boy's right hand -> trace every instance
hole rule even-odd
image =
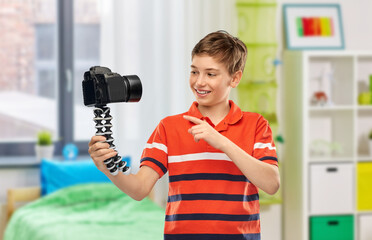
[[[117,153],[115,150],[108,148],[111,146],[107,143],[106,143],[101,142],[106,140],[107,139],[103,136],[92,136],[90,143],[89,141],[89,146],[88,153],[89,153],[97,168],[102,172],[107,171],[106,165],[104,163],[105,160],[109,158],[113,157],[117,155]]]

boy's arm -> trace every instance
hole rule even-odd
[[[230,140],[218,132],[206,122],[194,117],[188,116],[184,116],[184,118],[192,122],[196,125],[189,129],[189,133],[193,135],[196,142],[202,139],[215,148],[220,150],[226,154],[236,165],[249,180],[251,182],[258,187],[269,194],[275,194],[279,188],[280,184],[280,180],[278,167],[258,160],[250,155]]]
[[[220,134],[225,139],[220,143],[222,144],[220,150],[224,152],[237,166],[248,179],[255,185],[264,191],[269,194],[274,194],[278,191],[280,184],[280,180],[278,167],[258,160],[252,156],[247,153],[234,143],[227,138]]]
[[[119,189],[134,199],[140,201],[148,195],[158,179],[159,179],[159,175],[156,171],[149,167],[145,166],[141,167],[137,174],[123,175],[125,174],[119,174],[115,176],[111,175],[109,171],[106,167],[103,161],[118,154],[114,149],[109,149],[109,144],[99,142],[107,139],[102,136],[93,136],[89,144],[89,149],[88,151],[90,155],[98,169],[104,173]]]

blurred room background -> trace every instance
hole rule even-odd
[[[143,83],[143,94],[140,103],[111,104],[115,144],[120,155],[129,157],[133,172],[138,171],[140,157],[146,141],[160,120],[166,116],[186,111],[194,99],[188,85],[192,47],[209,32],[223,29],[240,38],[247,44],[251,62],[259,61],[261,47],[270,54],[264,65],[271,69],[269,78],[260,78],[261,86],[247,68],[255,71],[258,66],[248,64],[242,86],[231,95],[247,111],[271,110],[262,112],[273,123],[282,177],[281,192],[261,204],[262,240],[337,239],[341,238],[318,238],[312,231],[323,231],[331,236],[326,227],[318,229],[314,227],[319,216],[327,217],[350,216],[352,222],[346,227],[337,220],[331,220],[353,238],[342,239],[372,239],[372,233],[369,229],[372,225],[372,196],[364,187],[372,183],[372,104],[371,88],[372,70],[372,2],[368,0],[330,0],[325,3],[340,5],[344,45],[339,49],[305,50],[290,50],[287,46],[283,10],[284,4],[325,4],[320,0],[251,0],[13,0],[2,0],[0,4],[0,193],[0,237],[7,224],[7,189],[40,186],[40,162],[34,153],[39,131],[51,132],[54,148],[53,161],[66,161],[62,151],[67,144],[72,144],[78,152],[77,161],[88,159],[88,142],[95,133],[92,108],[84,107],[81,85],[84,73],[92,66],[105,66],[122,75],[137,74]],[[316,80],[326,75],[327,69],[334,73],[333,85],[324,90],[328,98],[324,104],[310,101],[317,89]],[[163,207],[167,198],[167,179],[163,178],[156,186],[154,199]],[[261,91],[275,97],[264,106],[252,106],[254,91]],[[327,192],[333,190],[340,194],[330,194],[328,202],[333,201],[346,203],[333,211],[327,207]],[[255,41],[251,33],[270,35],[270,41]],[[338,172],[336,178],[323,173],[324,169]],[[250,90],[250,84],[259,84],[260,90]],[[248,16],[258,21],[244,23]],[[321,207],[317,208],[317,199],[322,200]],[[263,89],[261,84],[270,84]],[[327,187],[324,182],[334,184]],[[337,192],[339,188],[347,192]]]

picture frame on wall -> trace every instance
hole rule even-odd
[[[292,50],[320,50],[341,49],[345,48],[343,28],[342,19],[341,8],[339,4],[284,4],[283,8],[284,28],[285,32],[287,49]]]

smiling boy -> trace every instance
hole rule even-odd
[[[137,174],[128,176],[121,174],[114,176],[110,175],[102,161],[117,154],[105,143],[99,143],[104,137],[94,136],[89,144],[89,152],[97,167],[109,177],[116,186],[136,200],[140,200],[147,196],[158,179],[169,172],[169,189],[165,220],[164,239],[169,240],[177,239],[198,240],[211,239],[215,240],[236,239],[260,240],[260,228],[258,187],[272,195],[278,190],[280,183],[277,158],[271,130],[267,121],[259,113],[243,112],[229,97],[231,89],[238,86],[243,73],[247,50],[243,42],[224,31],[217,31],[209,34],[197,43],[192,52],[192,63],[189,83],[196,100],[186,113],[167,117],[162,120],[150,137],[143,151],[140,168]]]

